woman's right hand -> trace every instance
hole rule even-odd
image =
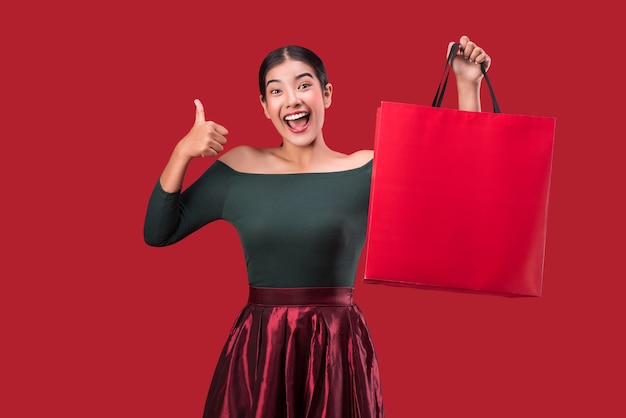
[[[187,158],[205,157],[207,156],[214,157],[224,150],[224,145],[227,141],[228,130],[224,127],[212,121],[207,121],[205,117],[204,108],[199,99],[195,99],[196,112],[194,124],[188,133],[179,142],[176,147],[178,154]]]

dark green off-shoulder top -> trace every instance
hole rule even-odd
[[[270,287],[353,286],[358,263],[365,241],[372,166],[372,160],[359,168],[335,172],[284,174],[257,174],[237,172],[217,159],[191,186],[181,193],[166,193],[157,182],[149,201],[144,227],[144,237],[147,244],[155,246],[171,245],[214,220],[224,219],[235,227],[242,242],[250,286]]]

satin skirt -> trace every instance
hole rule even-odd
[[[204,418],[376,418],[384,416],[379,368],[370,334],[362,312],[352,300],[353,287],[297,288],[282,289],[251,287],[248,301],[232,328],[217,364],[206,401]]]

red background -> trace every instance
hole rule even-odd
[[[148,196],[176,141],[186,133],[194,119],[193,98],[203,99],[207,116],[230,129],[229,144],[273,145],[279,141],[258,105],[257,67],[267,51],[283,44],[298,43],[315,50],[325,60],[335,91],[324,133],[329,144],[342,152],[373,147],[374,111],[381,100],[430,104],[439,80],[448,42],[468,33],[495,59],[489,74],[503,112],[557,117],[543,294],[540,298],[517,299],[366,285],[357,276],[356,297],[369,322],[379,356],[388,417],[501,417],[624,416],[624,247],[623,88],[620,71],[624,69],[622,23],[613,2],[597,0],[592,7],[563,8],[544,1],[467,3],[455,0],[422,4],[411,1],[392,0],[370,5],[354,1],[226,3],[184,0],[172,4],[143,1],[80,2],[68,0],[2,5],[0,28],[2,42],[1,91],[3,268],[0,301],[2,323],[0,413],[7,417],[199,417],[222,343],[247,296],[242,251],[233,227],[218,221],[173,247],[154,249],[143,244],[142,227]],[[191,181],[211,163],[206,159],[193,162],[186,181]],[[454,90],[449,90],[444,107],[455,107]]]

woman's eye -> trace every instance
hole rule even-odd
[[[270,94],[277,94],[281,91],[278,89],[272,89],[271,91],[270,89]]]
[[[305,84],[301,84],[299,87],[299,89],[305,89],[311,86],[310,85],[309,83],[303,83]]]

